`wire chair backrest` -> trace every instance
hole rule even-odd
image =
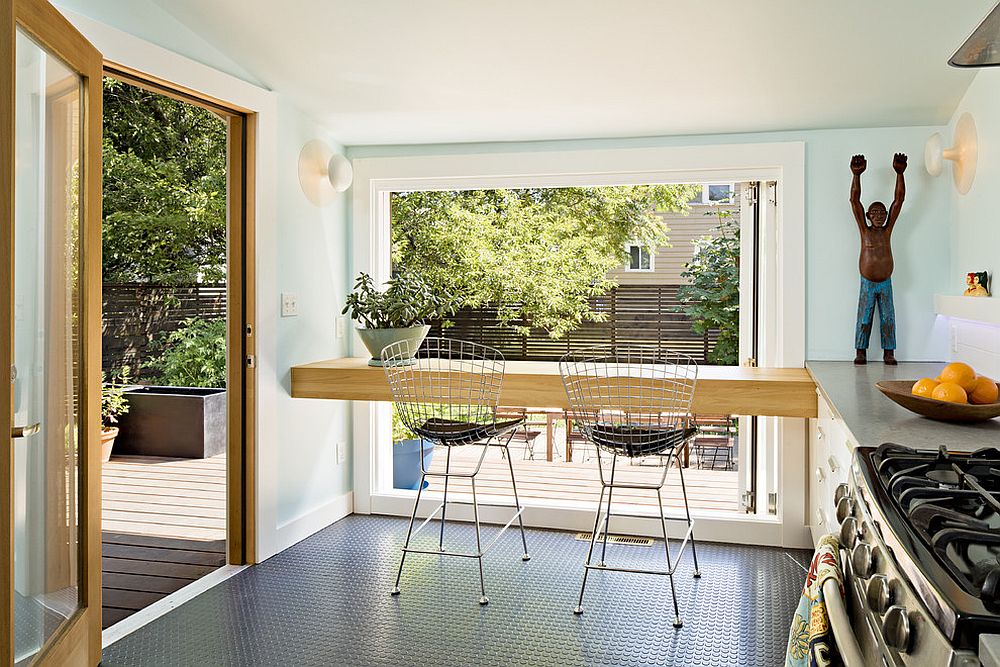
[[[499,350],[472,342],[442,337],[427,337],[418,351],[413,350],[410,341],[392,343],[381,351],[381,359],[398,413],[405,427],[424,438],[437,439],[449,433],[448,428],[464,425],[483,427],[495,426],[505,365],[504,357]],[[469,439],[481,429],[452,428],[451,434]]]
[[[598,446],[612,453],[633,456],[652,453],[658,448],[667,448],[680,444],[691,425],[691,410],[698,371],[697,363],[689,355],[653,346],[608,347],[599,346],[569,352],[560,359],[560,369],[570,406],[575,415],[576,423],[585,436]]]

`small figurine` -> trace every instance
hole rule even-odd
[[[971,272],[967,274],[966,279],[967,288],[964,293],[964,296],[985,297],[991,296],[987,285],[989,277],[987,271],[982,272]]]
[[[883,202],[872,202],[866,212],[861,202],[861,174],[867,169],[867,161],[863,155],[853,155],[850,165],[853,176],[850,195],[852,209],[861,237],[861,249],[859,263],[861,278],[855,337],[856,358],[853,363],[860,365],[867,363],[867,353],[876,306],[879,312],[881,342],[884,364],[895,365],[896,332],[891,277],[894,265],[891,247],[891,235],[901,210],[905,196],[904,172],[907,166],[907,155],[900,153],[895,153],[892,165],[896,175],[894,198],[888,210]]]

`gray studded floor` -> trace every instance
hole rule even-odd
[[[355,515],[344,519],[261,564],[244,571],[110,646],[104,652],[104,665],[296,665],[476,665],[546,666],[597,665],[782,665],[790,618],[797,601],[810,554],[805,551],[704,543],[697,549],[703,577],[694,580],[689,554],[676,574],[684,627],[675,631],[667,578],[594,571],[590,576],[583,617],[573,615],[587,545],[568,533],[530,529],[528,537],[532,559],[524,564],[517,533],[509,530],[485,560],[489,605],[480,608],[476,560],[409,555],[398,599],[389,595],[407,522],[403,519]],[[662,568],[662,541],[651,547],[609,545],[608,563]],[[454,546],[471,546],[474,533],[469,525],[449,524],[447,537]],[[429,525],[418,542],[429,547],[434,534]]]

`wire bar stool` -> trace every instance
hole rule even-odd
[[[560,369],[571,409],[577,414],[577,426],[596,448],[602,487],[575,614],[582,614],[587,577],[591,569],[644,574],[665,575],[669,578],[675,616],[673,626],[682,627],[673,576],[690,540],[695,578],[700,577],[694,534],[694,523],[691,518],[683,473],[677,454],[696,431],[690,413],[697,376],[697,364],[690,356],[656,347],[634,346],[630,347],[594,347],[567,353],[560,361]],[[657,570],[610,566],[605,563],[614,489],[656,490],[666,558],[666,570]],[[653,456],[666,457],[659,483],[624,483],[614,479],[619,458],[633,460]],[[662,491],[668,471],[676,462],[680,478],[686,518],[666,517],[663,508]],[[672,556],[667,533],[667,521],[686,521],[686,531],[677,553]],[[594,552],[599,533],[603,534],[600,559],[594,563]],[[611,457],[610,474],[606,479],[601,454]],[[642,516],[615,512],[614,516]]]
[[[405,426],[420,438],[422,475],[410,519],[392,595],[400,595],[400,581],[407,554],[420,553],[478,559],[481,596],[478,603],[485,605],[490,602],[486,594],[482,559],[516,519],[519,525],[523,549],[522,561],[529,560],[522,515],[524,509],[519,501],[509,445],[515,431],[525,421],[523,416],[498,421],[497,414],[506,361],[499,350],[475,343],[448,338],[428,337],[415,358],[408,340],[392,344],[382,349],[381,358],[397,410]],[[480,472],[486,453],[491,446],[501,448],[509,465],[514,498],[514,513],[490,544],[483,547],[479,514],[480,506],[512,507],[508,504],[478,502],[475,476]],[[447,506],[472,504],[476,536],[476,550],[472,552],[447,551],[444,545]],[[426,477],[444,477],[443,500],[414,531],[414,524]],[[466,445],[479,445],[483,448],[472,472],[452,472],[452,450]],[[411,539],[440,512],[439,547],[437,551],[411,547]],[[443,446],[447,449],[445,472],[431,472],[423,465],[425,441]],[[449,479],[454,478],[469,478],[472,491],[472,502],[448,499]]]

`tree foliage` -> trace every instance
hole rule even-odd
[[[591,309],[589,299],[617,286],[606,274],[624,263],[626,243],[634,241],[652,249],[668,244],[668,228],[656,211],[685,211],[696,187],[684,185],[644,185],[636,186],[507,189],[394,193],[391,200],[391,234],[393,267],[418,274],[434,288],[451,290],[468,307],[496,307],[500,321],[525,332],[534,326],[548,331],[551,337],[560,337],[586,321],[602,321],[605,315]]]
[[[163,284],[190,284],[198,281],[213,282],[225,280],[226,248],[226,160],[227,132],[224,120],[207,110],[109,78],[104,79],[103,203],[104,215],[103,240],[104,279],[108,282],[149,282]]]
[[[695,249],[694,255],[681,274],[692,282],[679,288],[678,297],[683,303],[681,309],[692,319],[694,331],[702,335],[712,329],[718,329],[719,337],[714,349],[709,353],[708,360],[714,364],[733,365],[738,364],[739,324],[739,260],[740,254],[739,223],[734,218],[734,211],[720,210],[706,215],[717,215],[719,222],[716,235],[703,237],[694,241]]]

